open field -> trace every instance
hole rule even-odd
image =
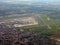
[[[38,33],[39,31],[43,31],[43,32],[45,31],[46,32],[46,31],[50,31],[51,33],[60,33],[60,27],[59,26],[60,26],[60,18],[58,18],[56,17],[56,19],[55,18],[51,18],[50,16],[47,15],[43,15],[43,14],[27,14],[24,16],[21,15],[21,16],[17,16],[17,17],[4,18],[4,19],[0,21],[1,22],[1,21],[5,21],[5,20],[11,19],[11,20],[15,18],[17,19],[17,18],[25,18],[26,17],[27,18],[27,17],[33,17],[34,19],[33,20],[35,19],[38,22],[38,25],[34,25],[37,24],[37,23],[33,24],[32,26],[30,23],[28,26],[25,25],[24,27],[20,27],[21,29],[33,29],[36,30]],[[29,25],[31,25],[30,27]],[[33,22],[34,22],[34,21]]]
[[[0,22],[0,25],[2,23],[13,24],[14,27],[20,27],[33,25],[38,25],[38,22],[32,17],[21,17],[23,18],[19,18],[7,19],[5,20]]]
[[[60,19],[54,19],[47,15],[39,14],[24,14],[26,15],[17,16],[9,17],[1,18],[0,23],[7,20],[11,19],[11,20],[15,18],[17,19],[17,18],[30,17],[34,17],[39,24],[39,27],[44,26],[45,26],[52,31],[54,30],[55,31],[58,27],[60,24]]]
[[[38,22],[32,17],[28,17],[26,18],[16,19],[17,22],[17,20],[21,23],[19,24],[14,24],[14,27],[20,27],[33,25],[38,25]]]
[[[59,37],[60,33],[60,18],[56,17],[57,18],[51,18],[51,17],[47,15],[41,15],[43,14],[39,15],[41,14],[37,15],[36,16],[41,19],[38,20],[42,20],[40,21],[44,24],[43,25],[47,26],[46,29],[49,28],[48,29],[48,31],[54,34],[53,37],[59,39],[60,39],[60,35]],[[46,30],[46,31],[47,31],[47,30]]]
[[[37,16],[37,14],[27,14],[23,16],[21,15],[21,16],[14,16],[14,17],[5,17],[5,18],[1,18],[2,20],[0,20],[0,23],[2,23],[2,22],[7,22],[7,23],[10,22],[10,20],[12,20],[11,22],[13,22],[13,18],[15,20],[15,19],[22,19],[23,18],[33,17],[33,18],[28,19],[29,20],[31,19],[32,22],[35,24],[29,24],[27,27],[26,25],[24,27],[19,27],[20,29],[23,29],[26,30],[26,29],[29,30],[30,29],[36,30],[37,32],[41,32],[42,30],[43,32],[45,31],[48,30],[47,26],[45,25],[39,16]],[[33,20],[32,19],[33,19]],[[17,28],[18,28],[18,27]]]

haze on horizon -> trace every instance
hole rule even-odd
[[[60,0],[0,0],[0,2],[11,2],[13,3],[18,2],[16,3],[23,1],[34,2],[42,2],[51,3],[55,4],[54,3],[60,4]]]

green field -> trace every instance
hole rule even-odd
[[[25,15],[21,16],[23,15],[19,16],[8,17],[0,18],[0,20],[5,20],[9,19],[16,18],[29,17],[33,17],[37,20],[35,21],[38,21],[39,24],[38,27],[44,27],[45,26],[48,30],[48,26],[46,25],[48,25],[52,28],[49,30],[54,31],[56,31],[60,23],[60,18],[55,19],[51,18],[47,15],[39,14],[27,14]],[[49,17],[49,21],[48,19]],[[30,27],[30,26],[29,25],[29,27]]]
[[[20,27],[21,30],[21,28],[25,30],[32,29],[36,30],[38,32],[44,31],[42,32],[46,31],[55,32],[60,32],[60,30],[58,28],[60,25],[60,18],[55,17],[57,18],[55,19],[54,19],[47,15],[39,14],[27,14],[25,15],[21,16],[23,15],[19,16],[17,16],[9,17],[1,18],[0,20],[5,20],[15,18],[16,18],[29,17],[34,17],[39,24],[38,25],[28,26],[24,27]]]

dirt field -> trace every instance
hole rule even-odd
[[[32,25],[37,25],[39,23],[32,17],[24,17],[22,18],[18,18],[8,19],[0,22],[0,24],[3,23],[13,23],[14,25],[12,26],[16,27],[20,27]]]
[[[32,25],[37,25],[38,23],[33,17],[29,17],[27,18],[23,18],[19,20],[19,22],[24,21],[22,23],[24,24],[15,24],[14,27],[20,27]]]

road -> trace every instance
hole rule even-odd
[[[34,15],[37,16],[39,19],[40,17],[40,19],[44,24],[45,25],[49,28],[47,29],[51,29],[51,25],[50,27],[49,24],[47,24],[43,18],[39,15]]]

